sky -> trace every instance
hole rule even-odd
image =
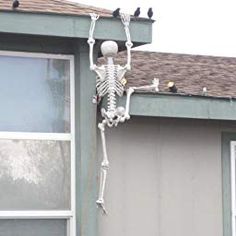
[[[166,52],[192,54],[205,55],[219,56],[236,57],[236,0],[145,0],[133,1],[121,0],[117,1],[113,0],[70,0],[77,2],[113,10],[120,6],[122,12],[133,14],[137,7],[141,7],[141,15],[145,17],[149,7],[153,7],[154,14],[153,19],[157,21],[153,25],[153,40],[152,44],[143,46],[138,48],[140,50],[144,50],[162,52]]]

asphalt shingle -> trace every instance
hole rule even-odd
[[[197,55],[191,55],[168,53],[149,52],[139,51],[132,51],[132,67],[131,71],[127,73],[125,77],[127,78],[128,82],[127,86],[137,86],[150,84],[153,78],[159,78],[160,84],[160,92],[168,92],[167,83],[170,81],[174,81],[178,89],[178,92],[193,95],[202,95],[203,87],[206,87],[209,96],[220,97],[236,97],[236,58],[226,57],[201,56]],[[124,64],[126,60],[126,52],[121,52],[117,58],[116,63]]]
[[[0,0],[0,11],[8,11],[23,12],[44,13],[66,14],[71,15],[87,15],[92,12],[99,14],[100,16],[111,17],[112,15],[112,11],[105,9],[95,7],[77,3],[65,0],[20,0],[20,5],[17,9],[13,10],[12,7],[12,0]]]

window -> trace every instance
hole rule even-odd
[[[0,198],[0,231],[3,235],[48,236],[75,236],[75,159],[74,114],[74,56],[0,51],[0,105],[1,109],[0,122],[0,187],[1,191]]]

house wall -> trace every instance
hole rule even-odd
[[[106,236],[133,236],[147,235],[152,236],[223,236],[222,196],[221,131],[236,131],[236,125],[232,122],[222,122],[202,120],[148,118],[133,117],[130,121],[116,128],[107,130],[107,143],[110,162],[110,167],[105,199],[108,212],[107,216],[99,215],[99,235]],[[99,140],[99,155],[101,159],[101,145]]]
[[[37,37],[17,34],[6,34],[0,32],[0,50],[27,52],[34,52],[60,54],[65,54],[74,55],[74,59],[75,63],[74,67],[75,73],[75,123],[76,169],[76,217],[77,235],[93,236],[97,234],[97,222],[96,207],[93,206],[96,199],[96,145],[96,106],[91,102],[92,98],[95,93],[95,74],[89,70],[89,59],[88,55],[89,51],[88,45],[85,39],[78,39],[38,36]],[[97,52],[97,48],[94,53],[94,57],[96,58]],[[0,221],[1,225],[4,222]]]

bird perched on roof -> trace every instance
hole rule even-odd
[[[152,18],[153,14],[152,8],[149,8],[147,14],[150,20]]]
[[[120,16],[120,8],[118,8],[114,11],[113,11],[112,15],[114,16],[112,17],[116,17],[115,18],[119,16]]]
[[[135,10],[134,15],[134,17],[139,17],[140,13],[140,7],[139,7]]]
[[[20,4],[21,3],[17,0],[13,0],[12,7],[14,9],[18,8]]]

